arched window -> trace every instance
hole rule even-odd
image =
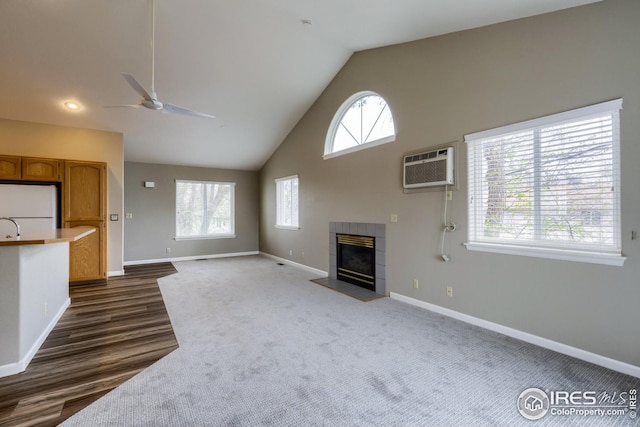
[[[387,102],[380,96],[373,92],[368,91],[356,93],[343,103],[336,113],[332,121],[326,138],[324,155],[325,159],[394,141],[395,137],[395,130],[393,118]]]

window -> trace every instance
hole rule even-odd
[[[176,180],[176,239],[194,239],[234,237],[234,183],[199,181],[188,181]]]
[[[469,211],[469,236],[468,249],[615,265],[622,265],[625,258],[621,256],[619,194],[619,111],[622,107],[622,99],[612,101],[533,120],[464,136],[468,146]]]
[[[282,228],[299,229],[298,201],[299,187],[299,180],[297,175],[281,178],[275,180],[276,186],[276,218],[276,227]]]
[[[390,110],[385,100],[376,93],[367,91],[357,93],[345,101],[336,113],[331,123],[325,142],[325,159],[394,141],[395,137],[394,121]]]

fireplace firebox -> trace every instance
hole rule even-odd
[[[337,278],[342,281],[354,284],[373,291],[376,291],[375,280],[375,267],[376,263],[375,256],[376,252],[375,247],[375,241],[374,237],[345,234],[336,234],[337,246]]]

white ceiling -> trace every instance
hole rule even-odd
[[[218,116],[215,120],[163,114],[145,109],[104,109],[104,105],[139,103],[139,97],[119,74],[123,71],[131,73],[150,91],[151,81],[150,43],[151,21],[151,0],[0,0],[0,118],[112,131],[124,133],[125,161],[130,161],[253,170],[259,169],[349,58],[356,51],[404,42],[585,4],[600,0],[213,0],[156,0],[156,55],[155,88],[160,100]],[[61,106],[66,100],[77,100],[84,108],[72,114]],[[305,18],[313,24],[303,25]]]

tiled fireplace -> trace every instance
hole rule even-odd
[[[386,295],[386,257],[385,224],[338,222],[330,222],[330,268],[329,275],[330,279],[347,281],[367,289],[375,290],[376,293]],[[338,267],[343,261],[338,256],[345,257],[344,250],[339,249],[344,241],[348,244],[355,242],[367,242],[362,244],[362,250],[359,248],[348,253],[355,252],[356,258],[352,264],[363,264],[361,257],[366,258],[366,264],[371,263],[370,254],[374,254],[373,265],[360,268],[353,268],[353,270],[342,268],[338,271]],[[364,246],[372,249],[368,253]]]

